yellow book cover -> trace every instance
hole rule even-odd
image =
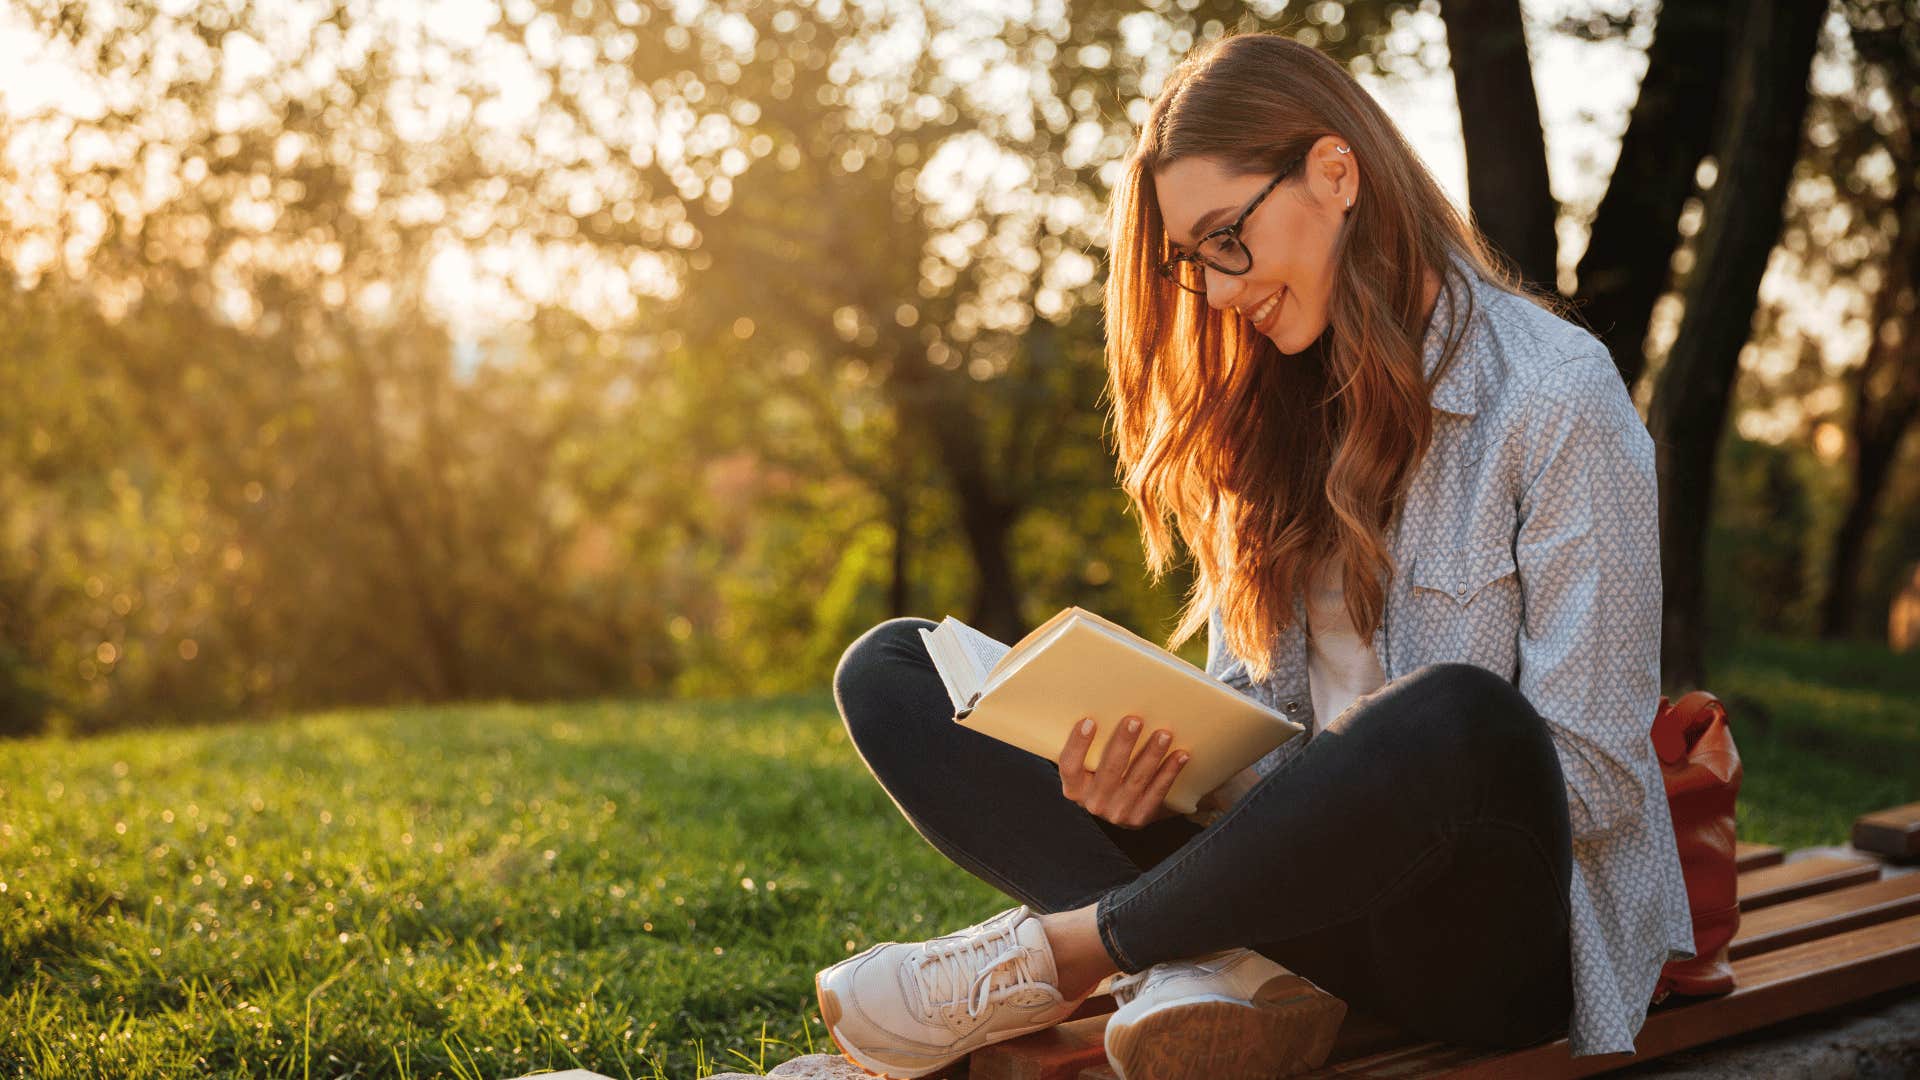
[[[1074,725],[1089,715],[1099,724],[1085,764],[1093,769],[1124,716],[1137,714],[1143,721],[1142,736],[1163,727],[1173,735],[1169,751],[1186,750],[1191,754],[1164,801],[1180,814],[1195,813],[1199,799],[1305,728],[1124,627],[1078,607],[1068,607],[1009,648],[950,617],[922,636],[955,704],[956,722],[1055,762]]]

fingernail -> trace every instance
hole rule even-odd
[[[1189,755],[1183,752],[1176,757],[1179,764],[1184,765],[1189,759]]]
[[[1080,725],[1080,733],[1084,735],[1090,735],[1094,729],[1094,722],[1090,716],[1083,719]]]
[[[1126,723],[1126,729],[1129,734],[1137,733],[1141,724],[1138,719],[1130,717]]]

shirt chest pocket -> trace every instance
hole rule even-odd
[[[1516,668],[1518,633],[1522,615],[1522,592],[1513,553],[1509,545],[1497,542],[1491,545],[1434,548],[1417,552],[1408,573],[1408,616],[1396,630],[1395,655],[1404,671],[1431,662],[1451,661],[1473,663],[1511,678]]]
[[[1488,586],[1517,573],[1513,551],[1503,543],[1483,547],[1440,548],[1419,552],[1409,573],[1410,583],[1415,587],[1444,595],[1460,607],[1471,606]]]

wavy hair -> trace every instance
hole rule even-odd
[[[1384,612],[1387,584],[1395,570],[1385,535],[1431,439],[1431,388],[1422,366],[1424,268],[1441,277],[1440,303],[1458,312],[1433,379],[1451,369],[1474,311],[1455,261],[1502,289],[1559,312],[1553,298],[1532,293],[1452,203],[1374,99],[1329,56],[1278,33],[1226,35],[1180,61],[1153,102],[1109,205],[1110,267],[1105,294],[1108,419],[1121,482],[1139,515],[1149,574],[1157,583],[1175,561],[1174,530],[1196,561],[1193,584],[1167,647],[1176,649],[1220,611],[1226,648],[1259,680],[1270,674],[1272,641],[1298,617],[1313,567],[1332,557],[1342,562],[1347,610],[1363,640],[1369,641]],[[1288,358],[1240,318],[1172,285],[1155,268],[1172,253],[1155,194],[1154,173],[1180,159],[1209,156],[1234,175],[1272,172],[1329,133],[1342,137],[1362,164],[1359,194],[1334,251],[1328,330],[1302,354]]]

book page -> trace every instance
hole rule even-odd
[[[948,615],[943,622],[951,631],[955,640],[976,665],[977,677],[972,683],[976,686],[984,685],[987,673],[991,671],[997,662],[1010,651],[1010,647]]]
[[[931,630],[921,629],[919,634],[957,712],[968,707],[968,697],[955,682],[953,673],[949,671],[950,664],[944,657],[945,650],[941,648],[940,641]]]

